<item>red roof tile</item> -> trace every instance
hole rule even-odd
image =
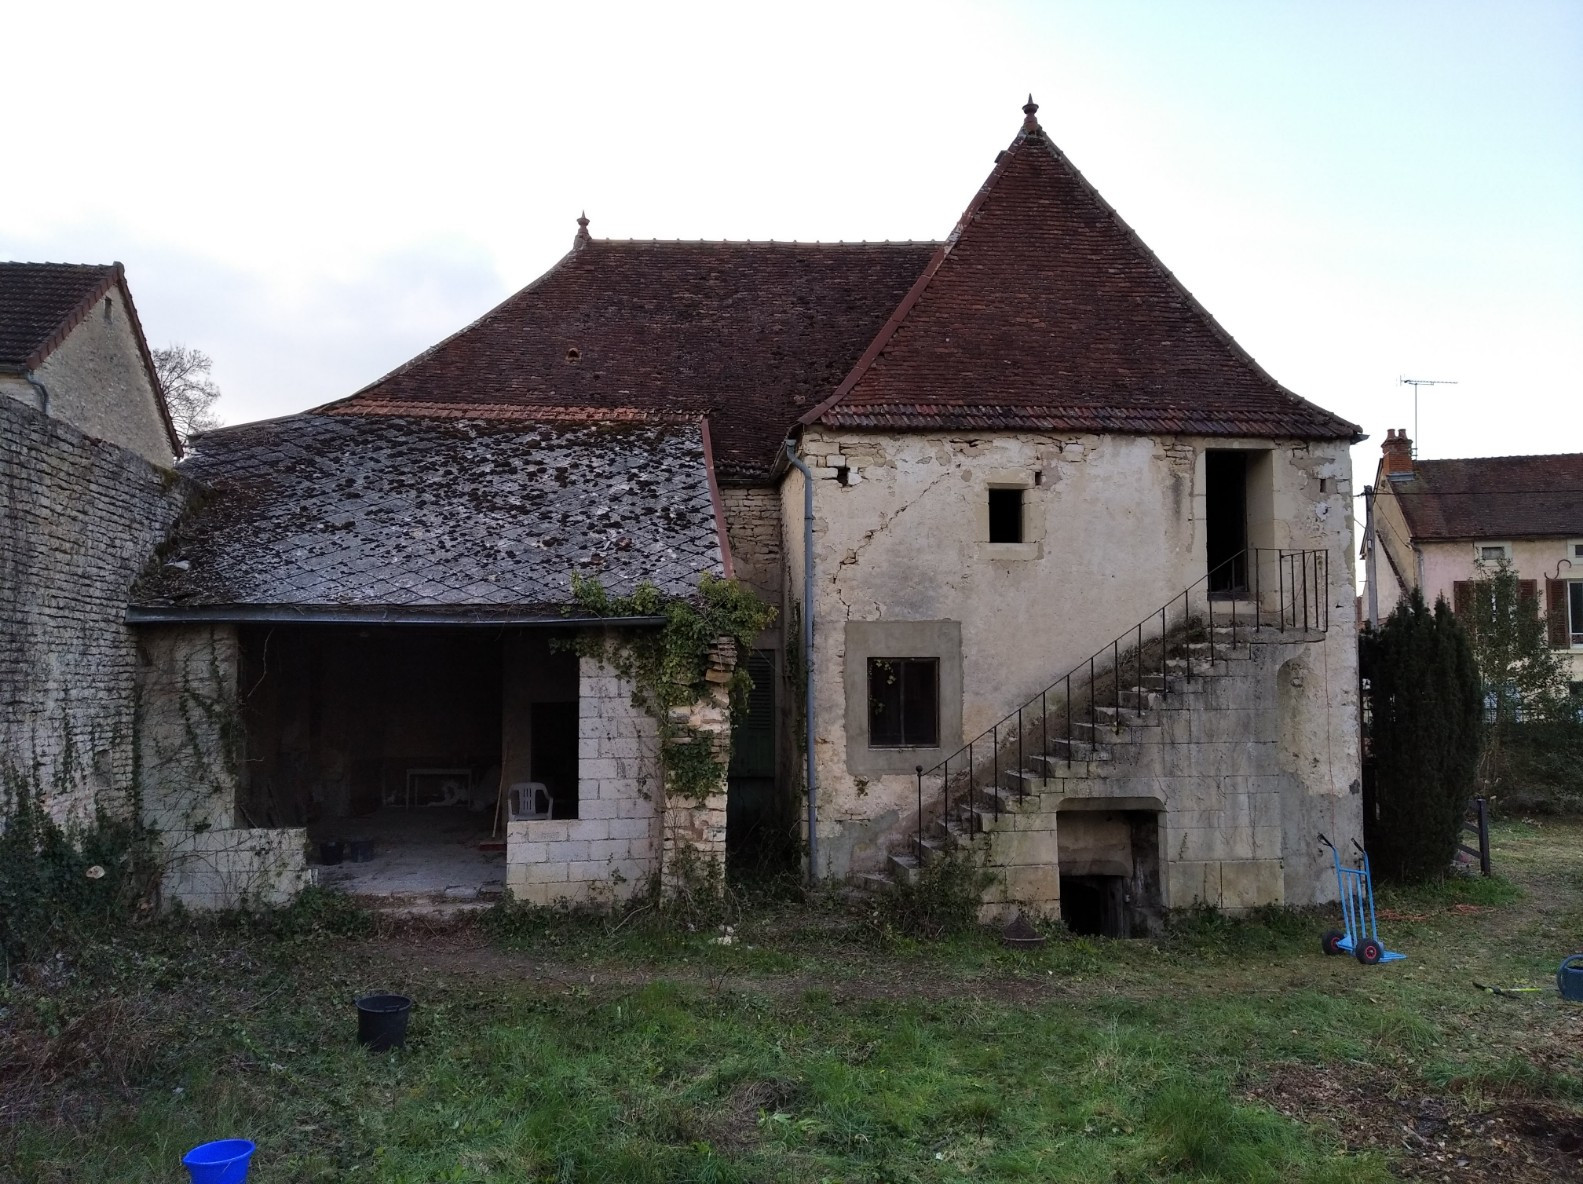
[[[1361,429],[1288,392],[1260,368],[1190,295],[1039,129],[1030,99],[1024,126],[897,311],[832,397],[803,416],[802,422],[854,428],[977,428],[1329,438],[1359,438]]]
[[[1583,539],[1583,454],[1546,455],[1428,460],[1415,460],[1412,479],[1399,481],[1381,476],[1376,485],[1397,497],[1414,541],[1563,537]]]
[[[936,243],[851,244],[628,242],[585,238],[583,229],[576,248],[547,273],[474,323],[346,400],[320,409],[333,414],[459,415],[559,421],[572,409],[605,409],[617,417],[648,412],[708,414],[718,472],[727,483],[764,480],[778,456],[781,440],[803,412],[828,396],[884,323],[933,254]]]

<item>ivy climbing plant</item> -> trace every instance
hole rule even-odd
[[[614,596],[594,577],[571,574],[573,606],[566,612],[600,618],[663,617],[662,626],[579,633],[571,645],[578,655],[600,659],[634,685],[632,702],[655,720],[659,731],[661,760],[668,794],[702,804],[719,786],[725,772],[710,735],[677,718],[685,708],[707,693],[711,651],[718,639],[729,639],[738,658],[727,689],[732,708],[742,708],[752,684],[742,657],[776,613],[737,581],[702,575],[696,598],[670,597],[645,580],[628,596]]]

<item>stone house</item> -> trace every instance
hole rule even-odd
[[[1463,611],[1479,566],[1506,562],[1517,573],[1521,598],[1534,602],[1547,621],[1550,647],[1567,654],[1574,686],[1583,689],[1583,453],[1426,460],[1416,459],[1405,431],[1391,430],[1384,441],[1375,484],[1376,573],[1379,611],[1383,616],[1415,587],[1431,605],[1442,596],[1459,612]]]
[[[815,879],[903,876],[952,849],[993,869],[985,913],[1059,912],[1084,932],[1144,932],[1167,907],[1314,903],[1335,893],[1314,835],[1360,836],[1355,629],[1352,605],[1350,445],[1359,429],[1281,388],[1216,324],[1045,136],[1030,100],[1020,129],[949,236],[929,243],[625,242],[593,238],[584,217],[564,259],[483,317],[352,396],[299,415],[206,433],[180,465],[181,518],[135,584],[124,617],[139,638],[145,809],[205,862],[174,891],[202,905],[290,890],[311,847],[321,879],[374,895],[471,900],[506,887],[532,901],[609,899],[680,867],[682,850],[741,866],[799,839]],[[736,577],[779,614],[745,656],[716,650],[707,687],[681,713],[730,762],[702,800],[667,801],[655,722],[590,642],[663,624],[657,615],[613,622],[591,614],[570,591],[576,574],[624,595],[648,581],[672,597],[696,597],[703,577]],[[721,689],[733,661],[746,661],[756,683],[748,713],[728,718]],[[369,861],[335,865],[338,841]]]

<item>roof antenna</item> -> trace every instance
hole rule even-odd
[[[1457,380],[1428,380],[1399,377],[1399,385],[1409,385],[1413,387],[1414,393],[1414,429],[1412,441],[1412,459],[1418,459],[1419,446],[1418,394],[1420,386],[1451,385],[1457,385]]]

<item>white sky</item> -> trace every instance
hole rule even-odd
[[[1025,93],[1033,91],[1045,129],[1224,326],[1287,387],[1362,424],[1373,439],[1354,454],[1361,485],[1387,427],[1411,426],[1412,398],[1399,376],[1457,380],[1422,396],[1422,456],[1583,450],[1583,0],[1134,2],[685,4],[126,4],[31,5],[6,15],[6,118],[14,151],[0,203],[0,258],[124,263],[152,345],[181,341],[211,353],[229,423],[290,412],[350,393],[472,319],[549,267],[569,246],[583,207],[596,237],[865,239],[943,237],[1019,126]]]

